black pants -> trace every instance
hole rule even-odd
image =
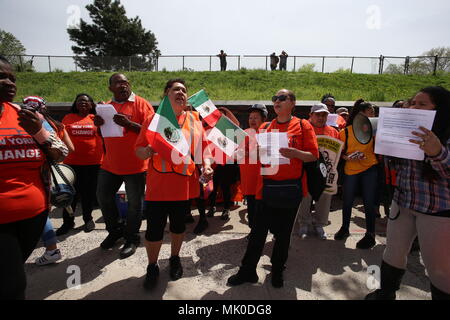
[[[33,251],[40,237],[47,219],[48,211],[46,211],[32,218],[11,223],[4,224],[0,224],[0,300],[6,300],[25,299],[26,279],[24,264]]]
[[[275,238],[271,259],[272,266],[272,270],[276,272],[283,270],[288,257],[288,253],[292,229],[294,224],[298,208],[293,208],[285,209],[270,207],[260,201],[257,201],[257,207],[254,224],[244,257],[242,261],[242,269],[249,272],[255,272],[258,263],[265,245],[267,234],[269,230],[274,234]]]
[[[255,196],[253,195],[247,195],[246,197],[245,195],[247,202],[248,224],[251,229],[253,229],[256,212],[256,203]]]
[[[176,234],[181,234],[185,232],[185,217],[188,212],[190,212],[190,200],[185,201],[146,201],[145,212],[145,216],[147,219],[147,228],[145,237],[147,241],[154,242],[163,240],[164,232],[167,221],[167,217],[169,217],[170,223],[170,232]]]
[[[92,213],[94,205],[96,201],[96,193],[98,173],[100,165],[69,165],[74,169],[76,176],[75,185],[76,195],[73,201],[71,207],[75,213],[77,203],[81,198],[82,211],[83,217],[83,221],[86,223],[92,219]],[[69,213],[64,208],[63,213],[63,220],[64,224],[72,224],[74,221],[74,217],[69,215]]]
[[[214,171],[213,182],[214,186],[213,190],[209,196],[210,207],[215,206],[219,186],[222,191],[224,203],[224,209],[230,209],[232,204],[231,199],[231,188],[232,184],[236,182],[239,178],[239,169],[238,165],[234,164],[229,164],[225,165],[217,165]]]

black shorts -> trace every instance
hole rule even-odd
[[[190,211],[190,200],[184,201],[146,201],[145,212],[145,216],[147,220],[147,228],[145,236],[146,240],[153,242],[163,240],[164,232],[167,221],[167,217],[169,217],[170,225],[170,232],[176,234],[181,234],[185,232],[185,217]]]

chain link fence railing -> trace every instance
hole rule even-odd
[[[220,61],[218,55],[174,55],[114,57],[59,56],[41,55],[17,55],[7,57],[15,67],[17,71],[54,72],[91,71],[220,71]],[[444,72],[450,72],[450,57],[427,56],[409,57],[382,56],[376,57],[336,56],[287,56],[286,71],[334,73],[393,74],[436,74]],[[271,59],[269,55],[227,55],[227,70],[255,69],[270,70]],[[277,70],[281,67],[278,62]]]

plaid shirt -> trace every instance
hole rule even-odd
[[[429,162],[434,170],[439,174],[438,180],[432,182],[424,178],[422,172],[423,161],[419,161],[402,159],[397,159],[397,161],[393,161],[394,168],[397,172],[397,187],[394,194],[394,199],[400,207],[408,208],[426,214],[432,214],[450,210],[450,138],[447,142],[447,146],[443,146],[440,154],[435,157],[430,157],[426,156],[425,161]]]

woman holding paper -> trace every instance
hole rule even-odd
[[[375,199],[377,187],[377,177],[378,171],[377,166],[378,162],[374,152],[374,141],[373,137],[367,144],[361,144],[355,137],[353,129],[353,121],[356,115],[361,113],[368,117],[374,117],[374,108],[371,104],[361,99],[356,101],[349,119],[348,126],[340,132],[340,140],[344,141],[344,145],[342,157],[345,161],[343,191],[343,207],[342,212],[343,216],[342,225],[339,231],[334,236],[334,240],[344,240],[350,236],[349,229],[353,203],[356,195],[356,191],[361,188],[366,219],[366,234],[361,240],[357,242],[356,247],[360,249],[369,249],[375,246],[375,222],[376,218],[375,211]]]
[[[206,146],[206,140],[203,127],[197,112],[186,111],[187,97],[187,90],[183,79],[174,79],[167,82],[164,92],[164,98],[159,107],[158,112],[147,119],[144,124],[136,143],[136,155],[141,159],[150,159],[148,167],[145,199],[146,203],[145,214],[147,222],[146,240],[145,244],[149,261],[144,287],[150,290],[156,286],[159,275],[158,258],[168,217],[170,221],[171,242],[170,277],[174,281],[182,277],[183,271],[179,255],[184,237],[185,227],[185,217],[190,211],[190,199],[199,197],[200,192],[197,171],[194,162],[202,162],[204,175],[211,179],[212,172],[210,155]],[[178,149],[163,148],[174,144],[178,145],[185,140],[188,144],[187,154],[182,160],[190,160],[186,163],[175,161],[173,156]],[[168,121],[177,121],[179,126],[168,126]],[[155,126],[158,132],[151,132]],[[153,118],[158,119],[156,123],[152,122]],[[158,131],[159,127],[163,128],[163,132]],[[157,133],[165,136],[157,137]],[[192,184],[194,178],[198,181]],[[152,142],[152,134],[155,139]],[[169,157],[163,156],[169,154]]]
[[[95,109],[96,105],[91,97],[88,94],[82,93],[76,96],[69,113],[63,118],[62,122],[65,126],[69,136],[76,149],[67,156],[64,163],[70,165],[74,170],[76,174],[75,188],[76,192],[76,196],[72,204],[72,208],[75,213],[77,201],[81,198],[82,211],[84,224],[84,232],[90,232],[96,227],[92,217],[92,212],[95,201],[96,193],[98,172],[103,158],[103,141],[97,126],[94,125]],[[57,230],[56,234],[61,235],[65,234],[74,228],[74,216],[69,214],[64,208],[63,213],[63,225]]]
[[[277,116],[266,129],[264,125],[259,129],[265,129],[268,134],[276,132],[285,134],[288,141],[288,148],[279,148],[279,152],[284,157],[289,159],[290,163],[282,164],[276,159],[271,164],[261,168],[257,181],[256,200],[260,200],[260,205],[255,216],[254,225],[239,272],[228,279],[228,284],[232,286],[238,285],[248,282],[254,283],[258,281],[258,276],[256,271],[257,265],[265,245],[267,234],[269,230],[275,235],[275,242],[271,258],[272,268],[272,286],[279,288],[284,286],[283,273],[287,259],[292,230],[297,213],[297,209],[303,197],[308,193],[305,175],[302,175],[303,167],[303,162],[309,162],[317,160],[319,151],[315,133],[310,123],[302,120],[292,115],[295,106],[296,98],[293,92],[286,89],[278,90],[276,95],[271,98],[274,103],[274,110]],[[277,141],[270,141],[276,145]],[[278,150],[270,150],[277,153]]]
[[[436,110],[434,122],[431,130],[421,127],[411,133],[417,137],[408,141],[418,145],[425,155],[425,161],[390,158],[391,164],[397,172],[397,187],[394,194],[392,206],[398,208],[400,212],[396,217],[392,217],[388,222],[386,247],[381,265],[381,288],[367,295],[366,299],[375,300],[394,300],[407,264],[407,259],[414,237],[418,236],[422,258],[430,280],[431,294],[433,300],[450,300],[450,257],[448,248],[450,241],[450,124],[450,91],[441,87],[427,87],[418,92],[412,102],[410,108],[426,110]]]

